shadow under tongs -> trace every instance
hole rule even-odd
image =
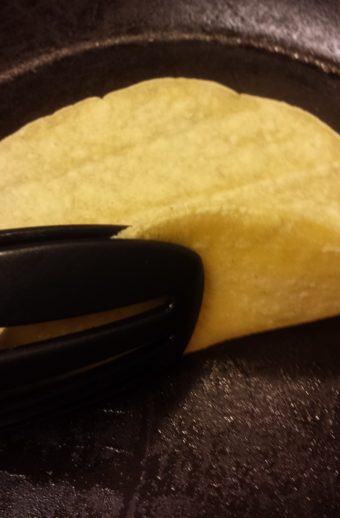
[[[295,381],[303,383],[304,379],[333,380],[340,376],[340,345],[336,338],[340,333],[340,318],[336,317],[302,325],[267,332],[236,339],[213,346],[205,350],[186,355],[175,366],[148,374],[144,377],[118,390],[94,393],[92,397],[70,408],[60,408],[52,413],[47,413],[11,426],[0,433],[5,439],[7,431],[35,435],[38,427],[60,429],[71,424],[76,425],[89,419],[90,423],[93,417],[102,407],[109,406],[113,414],[123,405],[132,413],[139,414],[139,409],[145,406],[145,402],[151,400],[160,392],[165,397],[168,412],[177,411],[191,392],[196,390],[197,385],[208,382],[208,391],[214,391],[219,384],[234,382],[237,374],[238,383],[257,383],[261,378],[266,383],[276,382],[283,383],[288,379],[290,384]]]

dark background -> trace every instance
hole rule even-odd
[[[340,515],[340,391],[339,318],[237,340],[183,359],[178,368],[161,374],[138,389],[119,396],[109,395],[100,403],[68,414],[35,421],[0,433],[0,516],[4,518],[69,517],[243,517],[335,517]],[[180,75],[216,79],[236,89],[289,101],[310,110],[340,131],[340,6],[337,0],[317,1],[184,1],[65,1],[3,0],[0,4],[0,132],[3,137],[26,122],[88,95],[100,94],[151,76]]]

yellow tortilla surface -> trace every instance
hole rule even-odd
[[[204,262],[206,281],[203,305],[197,326],[188,350],[196,350],[230,338],[335,315],[340,312],[340,136],[310,114],[281,102],[240,94],[210,81],[168,78],[149,81],[109,94],[102,99],[90,98],[29,124],[0,143],[0,228],[71,223],[106,223],[131,225],[120,237],[161,239],[189,246],[200,254]],[[0,345],[15,343],[15,330],[6,330],[0,337]]]

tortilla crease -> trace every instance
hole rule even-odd
[[[106,223],[131,225],[118,237],[156,239],[182,244],[196,250],[202,257],[205,269],[205,287],[203,303],[196,329],[187,350],[192,351],[235,337],[336,315],[340,313],[340,137],[326,125],[301,109],[277,101],[237,93],[219,84],[205,80],[167,78],[147,81],[107,95],[103,98],[89,98],[27,125],[0,143],[0,228],[43,225]],[[71,328],[64,322],[31,326],[27,329],[6,328],[0,335],[0,347],[14,346],[23,342],[69,332]],[[105,321],[92,316],[92,320],[82,319],[83,327],[99,325]]]

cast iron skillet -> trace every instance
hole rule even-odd
[[[339,470],[340,390],[339,318],[237,340],[184,359],[180,366],[137,390],[117,397],[108,394],[106,400],[71,414],[33,423],[0,435],[0,514],[3,518],[26,517],[224,517],[334,517],[340,514]],[[179,75],[214,79],[242,91],[278,98],[306,108],[340,131],[340,50],[339,46],[340,6],[336,0],[235,1],[211,0],[133,1],[54,1],[4,0],[0,8],[0,132],[3,137],[32,119],[89,95],[99,95],[146,78]]]

